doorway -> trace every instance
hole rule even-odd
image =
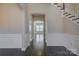
[[[35,53],[41,55],[43,53],[45,46],[45,15],[35,14],[33,14],[32,17],[32,33],[33,45],[33,49],[34,53],[37,52]]]

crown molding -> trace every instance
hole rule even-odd
[[[18,7],[21,9],[25,9],[25,4],[23,3],[17,3]]]

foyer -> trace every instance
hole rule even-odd
[[[79,56],[79,3],[0,3],[0,56]]]

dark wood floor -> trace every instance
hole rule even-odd
[[[68,50],[66,47],[62,46],[48,46],[47,49],[48,56],[77,56],[77,55]]]
[[[77,55],[73,53],[63,46],[48,46],[47,49],[47,56],[75,56]],[[14,48],[15,49],[11,48],[13,49],[7,49],[9,48],[5,49],[0,49],[0,56],[31,56],[31,51],[29,46],[28,49],[24,52],[20,50],[22,49],[18,49]]]

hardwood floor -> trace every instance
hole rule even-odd
[[[41,56],[77,56],[77,55],[73,53],[63,46],[48,46],[46,50],[48,51],[45,51],[43,55]],[[34,55],[31,53],[32,51],[31,47],[28,47],[28,48],[25,52],[26,55],[30,56]]]
[[[47,56],[45,55],[50,56],[75,56],[77,55],[73,53],[63,46],[48,46],[47,49],[47,51],[42,53],[45,53],[46,55],[43,54],[42,56]],[[11,49],[8,48],[6,49],[2,48],[4,49],[0,49],[0,56],[33,56],[32,50],[31,47],[28,47],[26,51],[24,52],[20,50],[22,49],[18,48],[9,48]],[[43,52],[39,51],[39,55]]]
[[[4,49],[6,48],[1,48],[0,51],[0,56],[20,56],[24,55],[24,51],[23,53],[20,48],[8,48]]]

